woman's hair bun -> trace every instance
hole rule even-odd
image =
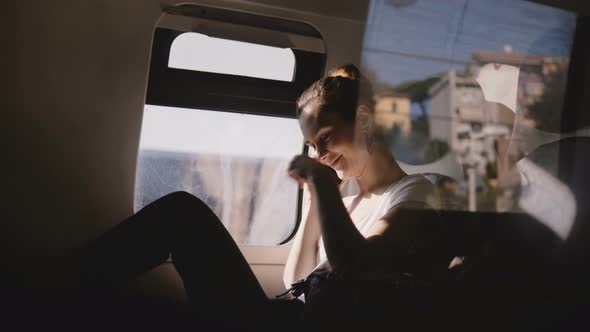
[[[354,80],[360,80],[362,77],[360,71],[355,65],[351,64],[347,64],[345,65],[331,69],[328,73],[327,77],[335,77],[340,76],[348,78]]]
[[[371,85],[365,78],[354,64],[348,64],[330,70],[325,77],[315,82],[303,92],[297,101],[297,111],[299,115],[304,108],[313,105],[317,108],[339,113],[344,120],[354,121],[358,104],[363,103],[373,109],[374,105],[373,94]]]
[[[358,97],[360,101],[365,103],[371,107],[374,107],[374,99],[372,86],[371,82],[367,79],[355,65],[351,64],[347,64],[332,69],[328,72],[327,77],[344,77],[354,81],[358,86]]]

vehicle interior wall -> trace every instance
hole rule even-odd
[[[164,7],[187,1],[102,1],[29,1],[15,3],[17,39],[8,47],[15,51],[14,103],[3,115],[3,135],[10,143],[5,153],[4,173],[8,175],[3,182],[7,196],[4,206],[7,214],[1,234],[4,287],[61,287],[76,283],[75,278],[63,268],[78,247],[133,213],[134,183],[153,32]],[[304,21],[313,25],[321,32],[328,48],[328,66],[349,62],[359,63],[367,3],[359,1],[351,12],[338,1],[261,2],[231,1],[188,1],[200,4],[224,7]],[[247,247],[243,249],[269,295],[282,290],[282,267],[288,248],[263,248]],[[181,282],[170,266],[163,266],[151,276],[138,282],[155,293],[174,298],[183,298]]]
[[[4,131],[12,142],[8,154],[13,161],[5,171],[12,174],[5,182],[10,193],[7,206],[9,218],[2,233],[2,243],[11,249],[3,252],[2,258],[10,267],[2,277],[29,285],[38,285],[68,282],[59,270],[63,260],[72,250],[128,214],[132,201],[137,139],[141,123],[152,29],[160,13],[160,6],[158,2],[68,1],[57,3],[31,1],[17,3],[17,39],[11,47],[16,51],[15,106],[6,113],[4,124],[10,124]]]

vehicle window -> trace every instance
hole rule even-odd
[[[200,198],[215,212],[238,244],[261,245],[277,245],[287,240],[296,228],[300,193],[298,187],[287,175],[287,165],[293,156],[304,152],[303,141],[295,115],[295,100],[301,89],[317,78],[312,75],[297,75],[296,61],[318,75],[323,65],[323,54],[216,38],[193,32],[187,32],[166,28],[156,28],[142,126],[136,176],[134,207],[136,211],[166,194],[177,191],[186,191]]]
[[[187,32],[177,37],[171,45],[169,63],[169,68],[174,68],[243,76],[277,80],[289,82],[293,80],[295,68],[295,58],[293,50],[250,43],[211,37],[199,33]]]
[[[303,150],[302,137],[295,119],[278,118],[274,117],[145,105],[136,181],[135,211],[164,195],[179,190],[190,192],[208,204],[225,225],[238,244],[275,245],[287,238],[294,227],[297,209],[297,188],[295,183],[286,176],[288,161]]]
[[[371,0],[363,51],[363,69],[372,82],[376,95],[376,109],[395,157],[409,173],[435,173],[444,175],[431,178],[439,186],[437,195],[452,198],[453,208],[472,211],[525,211],[535,205],[542,205],[543,197],[527,197],[522,182],[525,162],[519,162],[542,145],[566,137],[559,130],[563,100],[573,38],[576,26],[576,14],[527,1],[502,2],[478,0],[450,1],[443,4],[436,0]],[[550,166],[530,171],[539,179]],[[547,163],[560,152],[552,151],[552,156],[543,156]],[[515,183],[512,172],[520,172]],[[572,196],[564,192],[563,199],[568,200]],[[560,218],[554,212],[551,218]]]

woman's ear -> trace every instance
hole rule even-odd
[[[368,129],[370,126],[371,119],[370,115],[370,111],[368,107],[365,105],[362,105],[362,104],[357,107],[356,112],[356,118],[361,129]]]

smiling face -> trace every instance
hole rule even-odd
[[[311,105],[303,109],[299,117],[299,124],[303,134],[306,144],[314,149],[317,153],[317,160],[339,172],[344,179],[360,175],[365,167],[368,156],[366,147],[362,139],[359,139],[355,133],[359,129],[356,121],[345,121],[337,112],[325,111]]]

